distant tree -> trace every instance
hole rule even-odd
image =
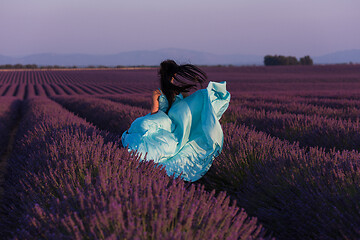
[[[264,58],[264,65],[266,66],[277,65],[275,61],[276,61],[275,57],[270,55],[266,55]]]
[[[35,64],[26,64],[24,67],[28,69],[35,69],[39,67]]]
[[[6,64],[4,65],[0,65],[0,69],[11,69],[12,67],[12,65],[10,64]]]
[[[308,54],[307,56],[305,56],[301,58],[300,59],[300,64],[303,65],[313,65],[313,61]]]
[[[108,68],[108,66],[102,65],[98,65],[97,68]]]
[[[287,59],[287,64],[285,65],[298,65],[299,63],[296,57],[290,56],[288,56]]]
[[[264,58],[264,65],[268,66],[279,65],[295,65],[299,64],[298,59],[297,61],[296,57],[291,56],[273,55],[275,56],[270,55],[266,55]]]
[[[287,64],[288,62],[288,61],[287,57],[280,55],[276,57],[278,58],[278,65],[289,65]]]

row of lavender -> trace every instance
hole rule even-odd
[[[271,98],[262,96],[257,98],[258,99],[253,99],[257,97],[250,97],[232,98],[232,105],[235,105],[257,110],[273,111],[277,111],[283,113],[299,114],[310,115],[318,115],[330,118],[350,120],[355,121],[360,118],[360,101],[355,99],[351,100],[345,99],[335,99],[325,98],[327,99],[312,98],[308,99],[303,97],[284,97],[280,99],[275,97]]]
[[[108,85],[104,84],[100,85],[82,84],[8,84],[0,86],[0,96],[4,96],[8,97],[12,96],[16,97],[20,99],[27,99],[33,97],[39,96],[43,96],[72,95],[109,95],[129,93],[138,93],[141,91],[139,89],[134,87],[130,88],[126,87],[126,88],[116,85]]]
[[[298,141],[302,147],[312,146],[325,148],[327,151],[334,148],[338,150],[351,150],[353,149],[360,150],[360,128],[359,115],[354,114],[360,109],[356,107],[340,109],[341,108],[320,107],[309,104],[289,102],[289,103],[270,103],[263,101],[257,101],[255,102],[237,99],[235,98],[227,111],[223,117],[222,123],[231,122],[247,125],[280,138],[285,139],[291,142]],[[103,96],[101,97],[112,101],[139,107],[146,109],[150,109],[150,97],[145,96],[125,95],[115,96]],[[70,104],[76,104],[75,97],[73,99]],[[337,117],[333,118],[333,113],[338,113]],[[353,119],[350,116],[350,112],[355,115]]]
[[[237,95],[232,95],[231,106],[238,107],[244,107],[255,110],[275,111],[281,113],[299,114],[308,115],[317,115],[328,118],[356,121],[360,118],[360,100],[352,99],[338,99],[314,97],[310,98],[303,96],[296,97],[290,96],[280,96],[278,97],[262,95],[248,95],[237,93]],[[150,104],[151,94],[125,94],[117,95],[104,95],[100,98],[108,99],[115,102],[119,102],[135,106],[142,107],[146,109],[150,109]]]
[[[359,184],[360,178],[360,154],[355,151],[345,151],[340,152],[332,151],[328,153],[321,149],[315,148],[302,148],[297,144],[275,138],[265,133],[252,130],[242,125],[229,124],[224,125],[225,142],[222,154],[217,158],[210,170],[200,181],[209,189],[225,190],[238,202],[238,206],[243,208],[251,215],[256,215],[261,223],[270,230],[274,231],[274,235],[280,239],[360,239],[360,188]]]
[[[273,137],[263,132],[252,130],[237,122],[238,124],[231,123],[223,124],[225,138],[223,152],[215,161],[209,172],[200,181],[208,190],[227,191],[240,207],[244,208],[250,214],[258,217],[260,221],[280,239],[356,239],[360,237],[360,188],[358,184],[360,180],[360,154],[355,151],[331,151],[327,152],[318,148],[301,148],[299,144],[293,143]],[[68,109],[91,121],[102,129],[120,133],[125,129],[122,120],[127,116],[131,119],[139,115],[145,114],[149,111],[138,107],[143,106],[148,107],[148,102],[143,98],[129,98],[128,97],[109,97],[112,101],[87,98],[55,98],[58,102]],[[97,111],[101,114],[93,114]]]
[[[338,152],[329,148],[352,150],[354,146],[350,142],[356,143],[357,116],[359,95],[355,93],[351,95],[344,92],[339,93],[319,91],[323,97],[315,92],[298,93],[296,84],[288,85],[284,80],[292,74],[284,76],[282,87],[296,89],[299,96],[276,96],[273,92],[263,97],[246,93],[246,87],[253,88],[260,85],[249,86],[236,81],[240,74],[233,74],[236,80],[227,82],[233,96],[230,108],[222,119],[225,135],[224,153],[215,161],[213,166],[201,181],[208,189],[227,190],[233,199],[237,200],[238,207],[245,207],[246,212],[253,216],[259,217],[260,221],[280,239],[327,238],[359,239],[359,188],[356,183],[359,179],[358,153],[354,151],[346,151]],[[114,133],[116,137],[96,131],[107,142],[118,142],[121,133],[135,117],[148,113],[150,103],[149,98],[142,94],[132,95],[118,95],[100,90],[102,86],[113,86],[117,79],[109,79],[104,74],[89,71],[85,74],[80,71],[74,71],[78,78],[73,78],[71,83],[43,83],[35,82],[28,85],[45,85],[51,89],[42,96],[54,97],[59,103],[95,124],[100,128]],[[77,88],[91,86],[101,92],[102,97],[87,89],[94,94],[84,94],[74,91],[74,94],[56,94],[56,86],[75,86]],[[121,88],[133,93],[132,89],[142,92],[147,88],[144,79],[138,83],[132,81],[122,82]],[[77,221],[77,216],[67,211],[69,218],[56,218],[64,222],[74,221],[76,226],[80,226],[84,218],[95,212],[93,207],[94,212],[78,211],[81,221]],[[29,219],[43,219],[39,216],[48,216],[53,219],[59,211],[48,208],[49,204],[45,203],[40,209],[44,209],[45,214],[29,214]],[[99,98],[112,100],[96,100],[88,98],[63,98],[67,95],[95,95]],[[84,231],[61,231],[62,236],[82,235]],[[316,136],[312,146],[327,147],[326,152],[322,149],[307,147],[311,144],[306,136]],[[73,198],[71,204],[62,203],[60,207],[76,209],[77,203]],[[69,157],[72,150],[67,151],[57,145],[49,144],[42,151],[48,147],[52,149],[62,149]],[[38,177],[38,173],[23,172],[26,180],[30,175]],[[49,226],[44,223],[49,218],[44,218],[40,224],[34,221],[37,226]],[[244,123],[264,132],[258,132],[245,127]],[[334,139],[338,136],[338,142],[327,141],[328,135]],[[269,86],[261,85],[265,89],[270,89],[274,84],[269,82]],[[300,145],[290,143],[285,140],[299,141]],[[51,150],[45,153],[52,156],[58,156]],[[10,219],[13,227],[20,221]],[[39,199],[43,199],[46,195],[40,191]],[[14,233],[23,238],[27,233]],[[330,128],[318,124],[325,121]],[[83,159],[83,155],[78,155],[75,160]],[[18,142],[25,141],[21,134]],[[354,88],[355,84],[349,83],[348,87]],[[56,192],[62,192],[62,188],[56,188]],[[24,154],[16,160],[25,159]],[[307,82],[307,86],[318,86]],[[24,206],[17,199],[18,206]],[[67,225],[57,224],[60,228]],[[282,141],[273,136],[282,137]],[[21,187],[19,191],[24,191],[25,187]],[[31,231],[37,228],[31,225]],[[252,71],[247,76],[254,76]],[[84,183],[84,176],[79,176]],[[145,235],[149,238],[156,235]],[[89,149],[87,156],[93,151]],[[91,75],[97,73],[97,78]],[[334,86],[340,85],[334,81]],[[79,175],[85,175],[80,170]],[[190,188],[185,184],[185,190]],[[241,92],[234,92],[237,88]],[[54,107],[53,103],[47,106]],[[55,223],[51,220],[50,225]],[[50,94],[52,88],[54,92]],[[340,130],[335,129],[340,126]]]
[[[360,150],[360,124],[359,119],[355,122],[348,120],[340,120],[328,118],[317,115],[312,115],[312,116],[301,114],[282,113],[277,111],[256,110],[242,107],[231,106],[228,111],[223,120],[225,122],[236,122],[240,124],[244,124],[255,127],[258,130],[263,131],[277,137],[291,141],[291,142],[298,141],[302,147],[310,146],[314,147],[316,146],[328,149],[346,150]]]
[[[152,162],[139,162],[137,157],[128,153],[126,149],[119,147],[118,136],[99,130],[81,118],[77,117],[47,98],[36,98],[22,102],[22,118],[16,138],[15,148],[8,162],[7,175],[5,186],[5,193],[2,197],[1,205],[0,226],[2,238],[29,239],[33,238],[56,239],[116,239],[121,238],[130,239],[261,239],[265,231],[257,222],[256,218],[249,218],[245,212],[232,204],[224,192],[214,196],[214,191],[208,192],[200,185],[191,185],[179,179],[167,176],[164,169]],[[130,118],[121,120],[119,129],[123,129],[129,125]],[[114,109],[102,104],[107,111],[120,110],[124,106]],[[100,111],[92,102],[94,108],[91,112]],[[137,114],[142,114],[141,109]]]
[[[12,97],[8,98],[3,96],[0,100],[0,196],[4,195],[3,194],[3,189],[4,177],[6,166],[6,160],[10,154],[12,145],[10,141],[11,140],[11,136],[13,129],[16,125],[19,114],[19,109],[21,101],[17,99]]]
[[[64,72],[65,71],[36,71],[33,70],[29,71],[0,71],[0,84],[23,84],[28,83],[32,84],[39,83],[60,83],[64,84],[73,82],[73,78],[68,74],[68,71]]]
[[[76,84],[83,85],[81,84],[97,85],[99,86],[104,84],[111,85],[123,85],[124,83],[128,86],[143,87],[153,86],[156,79],[157,81],[156,69],[140,69],[126,70],[122,69],[114,70],[92,70],[51,70],[41,71],[37,70],[9,71],[0,71],[0,85],[17,84],[57,84],[63,85],[72,84]]]
[[[316,96],[317,92],[332,95],[334,92],[342,94],[349,94],[349,92],[359,96],[360,85],[359,80],[360,69],[358,65],[332,65],[327,66],[310,66],[304,67],[300,66],[292,67],[291,66],[275,67],[203,67],[204,71],[208,74],[209,80],[222,81],[227,81],[232,92],[238,92],[245,93],[249,92],[276,93],[278,92],[285,93],[295,92],[308,95]],[[104,85],[119,86],[126,89],[131,88],[143,90],[148,89],[155,89],[158,84],[157,68],[151,68],[147,69],[130,69],[86,70],[50,70],[42,71],[36,70],[24,71],[0,71],[0,85],[18,84],[45,85],[49,84],[60,85],[89,85],[100,86]]]
[[[18,116],[18,110],[20,105],[20,101],[18,99],[10,97],[11,98],[0,98],[0,156],[4,154],[5,154],[8,144],[8,142],[10,131],[16,121],[16,119]]]
[[[354,99],[339,99],[312,97],[311,98],[300,96],[296,97],[290,96],[283,97],[265,96],[258,95],[254,96],[239,95],[232,99],[232,105],[240,105],[251,109],[273,111],[277,111],[283,113],[287,113],[311,115],[319,115],[331,118],[352,119],[350,120],[356,121],[360,115],[360,100]],[[25,98],[25,99],[37,96],[47,96],[51,97],[61,95],[59,96],[94,95],[98,95],[111,96],[116,102],[116,98],[120,97],[119,94],[124,95],[137,93],[141,97],[145,97],[138,93],[147,90],[142,89],[116,86],[112,85],[105,85],[100,86],[96,85],[86,85],[70,84],[66,85],[56,84],[45,84],[41,85],[37,84],[34,85],[30,84],[9,84],[9,85],[0,85],[0,96],[7,96],[5,97],[15,96],[21,99]]]

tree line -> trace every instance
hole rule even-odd
[[[313,65],[313,61],[309,55],[303,57],[298,60],[297,58],[292,56],[272,55],[266,55],[264,58],[264,64],[265,66],[284,65]]]
[[[15,65],[9,64],[3,64],[5,65],[0,65],[0,69],[51,69],[49,68],[53,69],[68,68],[77,68],[77,66],[70,66],[72,67],[67,66],[67,67],[56,65],[39,66],[36,64],[13,64]]]
[[[305,56],[297,60],[297,58],[292,56],[273,55],[266,55],[264,58],[264,65],[266,66],[277,65],[313,65],[313,60],[309,57],[311,56]],[[39,66],[36,64],[3,64],[5,65],[0,65],[0,69],[75,69],[79,67],[75,65],[73,66],[48,65],[44,66]],[[125,68],[130,66],[125,66],[121,65],[113,66],[111,67],[103,65],[90,65],[88,66],[83,67],[86,68]],[[146,67],[143,65],[139,65],[141,66],[132,66],[135,67]],[[223,65],[218,65],[221,66]]]

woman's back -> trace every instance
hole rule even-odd
[[[160,110],[166,113],[167,112],[169,107],[169,103],[166,97],[159,88],[158,92],[159,90],[160,95],[158,99],[159,103],[159,110]],[[182,99],[183,99],[183,95],[180,93],[181,94],[176,95],[173,101],[173,105],[174,104],[178,101]]]
[[[162,112],[167,112],[169,105],[168,101],[165,95],[160,91],[161,95],[160,95],[158,100],[159,102],[159,110],[164,111]]]

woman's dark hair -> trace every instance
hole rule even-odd
[[[169,103],[169,110],[174,100],[175,96],[182,92],[189,92],[189,90],[196,87],[198,82],[202,87],[202,83],[206,81],[207,78],[206,73],[197,67],[191,64],[178,65],[175,61],[171,60],[166,60],[161,62],[159,72],[161,88],[162,91],[166,97]],[[171,83],[172,78],[174,78],[174,83]]]

